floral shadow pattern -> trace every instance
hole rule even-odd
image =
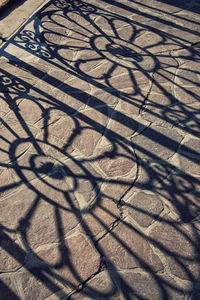
[[[63,1],[49,2],[40,12],[24,25],[2,49],[0,132],[0,175],[2,179],[0,188],[1,260],[0,278],[6,297],[46,299],[55,293],[59,299],[121,299],[168,299],[186,297],[197,300],[199,291],[199,143],[199,53],[198,34],[192,29],[188,31],[179,22],[191,23],[183,14],[177,17],[169,33],[167,17],[173,15],[168,6],[162,10],[166,23],[151,9],[142,13],[135,8],[135,1],[123,1],[122,5],[105,1],[93,4],[80,1]],[[185,39],[187,33],[187,45]]]

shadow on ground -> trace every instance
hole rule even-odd
[[[199,195],[200,191],[199,170],[199,94],[200,54],[198,21],[187,18],[187,10],[192,11],[190,4],[163,7],[159,5],[159,14],[156,6],[149,7],[142,1],[125,1],[121,4],[115,1],[101,1],[91,4],[85,2],[59,0],[47,5],[22,28],[2,49],[1,80],[0,175],[2,179],[0,189],[1,233],[0,278],[4,299],[45,299],[56,292],[59,299],[119,299],[120,295],[126,299],[180,299],[184,295],[189,299],[197,299],[199,295]],[[177,13],[177,7],[186,9]]]

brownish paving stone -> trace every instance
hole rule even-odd
[[[161,90],[159,93],[153,92],[152,91],[148,97],[147,104],[147,109],[152,110],[150,109],[162,108],[163,110],[163,111],[167,108],[166,106],[172,105],[175,99],[174,99],[172,94],[171,93],[167,91],[165,86],[163,86],[164,91],[163,92],[162,94]],[[165,93],[167,94],[164,94]]]
[[[199,215],[200,210],[199,203],[200,182],[199,179],[184,173],[180,174],[175,174],[170,176],[164,180],[159,184],[155,185],[155,189],[159,194],[163,196],[170,206],[170,210],[174,211],[183,222],[189,222]]]
[[[143,29],[142,28],[142,27],[140,28],[140,25],[138,24],[146,24],[151,23],[152,19],[151,21],[151,18],[148,17],[148,14],[143,14],[142,10],[141,13],[138,9],[137,7],[137,12],[132,14],[130,17],[131,20],[137,24],[137,28],[138,28]]]
[[[59,30],[59,33],[51,32],[44,32],[44,37],[47,43],[50,43],[56,45],[64,45],[66,40],[66,30],[62,28],[62,29]]]
[[[112,281],[111,277],[107,271],[102,271],[89,281],[87,283],[83,290],[81,292],[73,294],[70,298],[71,300],[96,299],[100,298],[103,299],[118,299],[116,298],[120,295],[119,294],[116,290],[116,286],[115,285]]]
[[[117,203],[121,200],[128,190],[129,190],[133,183],[133,177],[130,176],[130,178],[118,177],[117,176],[116,181],[112,182],[112,181],[105,182],[101,189],[101,191],[104,197],[105,197],[108,199],[110,199]]]
[[[163,116],[163,117],[169,124],[174,125],[182,129],[186,132],[188,132],[196,136],[199,136],[199,125],[198,127],[199,121],[199,106],[189,105],[185,105],[175,104],[173,105],[168,107],[161,110],[160,110]],[[149,119],[150,117],[150,112],[149,114]],[[157,111],[156,109],[155,112]]]
[[[32,191],[25,187],[24,187],[20,189],[19,189],[14,193],[8,197],[7,196],[4,202],[3,198],[0,202],[0,206],[1,214],[0,219],[1,223],[5,223],[13,225],[16,228],[18,225],[18,221],[22,218],[23,218],[28,209],[32,204],[33,203],[32,199],[34,199],[36,195]]]
[[[91,245],[87,238],[80,234],[64,239],[64,245],[60,248],[57,246],[52,246],[45,250],[41,250],[36,253],[40,258],[47,262],[50,265],[55,265],[55,270],[67,281],[71,284],[76,286],[87,279],[98,271],[100,263],[100,257],[97,251]]]
[[[10,112],[10,107],[7,99],[9,98],[12,103],[13,103],[13,107],[14,107],[15,99],[14,101],[15,95],[11,94],[7,94],[6,92],[0,92],[0,96],[1,106],[0,110],[1,116],[6,116],[4,115]]]
[[[117,90],[122,91],[127,88],[130,88],[131,85],[132,89],[128,92],[133,95],[137,93],[136,90],[137,88],[138,87],[133,85],[132,79],[129,74],[128,72],[121,75],[120,74],[125,71],[124,68],[122,68],[118,67],[117,69],[119,74],[118,76],[114,76],[109,79],[109,83],[112,88]]]
[[[196,233],[199,229],[199,180],[186,174],[169,175],[180,170],[165,161],[173,157],[174,165],[180,162],[181,169],[196,176],[199,175],[197,166],[198,158],[195,158],[195,163],[190,163],[189,155],[198,149],[198,45],[179,51],[168,52],[196,43],[199,38],[197,17],[191,10],[182,11],[186,1],[171,5],[153,0],[147,3],[142,0],[136,2],[125,0],[105,6],[104,1],[79,2],[57,1],[46,8],[48,14],[38,15],[36,25],[34,17],[4,50],[16,56],[12,64],[2,64],[1,102],[0,115],[9,127],[0,126],[0,161],[12,170],[0,168],[0,222],[9,227],[18,228],[20,242],[24,249],[29,250],[25,267],[33,267],[34,275],[23,269],[17,272],[18,291],[23,299],[68,298],[68,294],[52,295],[72,282],[71,291],[89,279],[80,293],[75,293],[71,299],[127,299],[122,279],[134,290],[129,293],[130,298],[165,299],[162,288],[167,291],[168,298],[181,299],[189,296],[189,285],[198,278],[198,238],[187,230],[190,225]],[[25,254],[11,242],[6,244],[12,255],[2,252],[2,265],[7,272],[23,265]],[[119,147],[116,132],[123,142],[128,140],[136,130],[143,130],[137,125],[142,108],[142,118],[154,123],[132,139],[133,147]],[[90,234],[99,238],[98,246],[107,262],[109,272],[100,271],[100,256],[88,237],[81,234]],[[163,207],[173,215],[177,222],[190,223],[176,228],[170,219],[161,216],[157,223],[152,223],[162,213]],[[99,235],[121,217],[127,217],[129,226],[122,222],[102,238]],[[27,184],[15,189],[8,189],[5,186],[16,182],[12,175]],[[151,234],[137,233],[133,225],[136,222]],[[179,146],[186,131],[196,136]],[[139,167],[136,158],[148,159],[150,162]],[[35,36],[33,25],[37,26],[40,23],[39,16],[42,16],[41,25],[37,28],[41,35]],[[156,194],[148,194],[145,191],[154,189],[161,195],[163,203]],[[19,60],[30,64],[26,72]],[[32,135],[38,139],[29,141],[25,139]],[[113,268],[126,270],[117,274]],[[36,47],[36,51],[29,47],[32,42]],[[120,201],[129,192],[126,202]],[[41,282],[37,276],[42,273],[44,276]],[[192,297],[199,298],[195,289]],[[16,159],[15,164],[10,164],[10,159]],[[193,150],[186,152],[185,145]],[[85,223],[91,231],[83,232],[86,229]],[[41,262],[34,257],[34,250]],[[46,274],[53,281],[47,282]],[[10,146],[16,141],[16,149]],[[19,254],[19,257],[13,262],[13,257]],[[150,267],[151,273],[147,274],[147,267]],[[153,277],[158,271],[161,276]],[[7,281],[9,287],[14,281]],[[152,78],[154,81],[150,95]],[[182,129],[170,128],[174,125]],[[184,288],[179,283],[183,279]],[[26,243],[23,238],[26,233]],[[94,7],[101,7],[95,11]],[[124,204],[118,208],[117,204]]]
[[[111,27],[116,29],[120,28],[118,29],[123,29],[123,33],[125,29],[127,29],[127,33],[125,33],[125,35],[131,31],[133,34],[134,29],[135,29],[133,25],[128,23],[126,20],[121,19],[117,18],[119,19],[115,18],[117,19],[112,19],[111,24],[115,27]],[[130,40],[131,36],[131,34],[129,37]],[[127,39],[126,37],[125,39]]]
[[[33,124],[35,123],[42,118],[43,114],[43,112],[39,105],[33,101],[29,99],[24,99],[19,103],[18,108],[20,112],[21,117],[23,118],[23,122]],[[16,104],[18,104],[18,101],[16,101]]]
[[[191,69],[196,69],[197,66],[199,66],[199,48],[199,43],[197,43],[188,48],[179,50],[177,51],[173,51],[173,57],[175,57],[181,66],[189,63],[191,67],[192,64],[193,68]],[[196,64],[196,60],[198,63],[198,64]]]
[[[66,233],[75,227],[78,223],[76,218],[73,213],[69,213],[62,211],[60,213],[60,219],[56,218],[56,213],[54,209],[47,204],[43,203],[37,207],[37,210],[34,216],[30,222],[30,226],[27,232],[27,239],[30,247],[34,248],[37,246],[51,242],[59,241],[62,237],[59,231],[59,227],[58,223],[60,222],[60,226],[62,229],[62,234]]]
[[[78,129],[79,133],[75,138],[72,145],[84,155],[87,157],[93,154],[94,151],[101,137],[105,130],[109,115],[109,111],[106,107],[102,107],[101,109],[95,110],[92,109],[84,111],[84,116],[89,119],[89,122],[94,125],[88,125],[88,123],[84,121],[80,120],[79,121],[79,125],[80,127]]]
[[[43,4],[46,0],[40,0],[36,2],[33,3],[31,0],[27,0],[19,3],[13,3],[12,1],[6,0],[1,0],[0,7],[3,7],[6,3],[10,4],[10,9],[8,9],[4,12],[1,12],[3,19],[1,22],[0,29],[0,33],[1,31],[3,38],[7,38],[15,32],[30,16],[33,12],[37,10],[39,6]]]
[[[87,77],[100,81],[98,80],[102,80],[104,84],[105,79],[105,75],[103,74],[107,74],[111,67],[112,67],[113,63],[108,61],[107,59],[103,58],[100,61],[99,57],[98,59],[91,61],[84,61],[79,63],[78,67],[81,72],[86,76],[89,76]],[[82,54],[81,52],[80,56],[80,58]],[[107,88],[107,85],[106,86]]]
[[[121,21],[121,26],[117,26],[117,28],[115,25],[115,27],[117,30],[118,37],[123,40],[130,41],[133,36],[134,32],[135,34],[136,29],[133,25],[128,23],[128,22],[123,24],[121,20],[119,20],[119,22]],[[116,23],[113,22],[114,26]],[[117,23],[118,20],[116,20]]]
[[[76,127],[74,120],[70,117],[64,118],[59,119],[56,115],[56,118],[53,111],[52,112],[52,119],[51,116],[47,123],[47,126],[49,122],[49,126],[47,128],[47,134],[51,136],[51,135],[61,140],[66,143],[69,141],[70,137],[75,129]],[[56,120],[51,120],[54,118]]]
[[[52,157],[50,157],[43,155],[38,155],[37,151],[32,151],[30,152],[28,151],[23,155],[17,159],[17,164],[18,166],[21,170],[24,177],[23,178],[23,183],[28,182],[34,179],[40,178],[44,178],[46,176],[52,171],[53,167],[55,167],[55,159],[54,161]]]
[[[27,231],[27,239],[30,246],[34,248],[39,245],[57,241],[61,239],[63,235],[67,233],[75,227],[80,221],[77,215],[79,214],[79,207],[78,203],[73,194],[67,192],[67,188],[70,189],[65,183],[61,182],[57,182],[57,187],[55,180],[52,180],[53,184],[52,186],[50,180],[46,181],[46,185],[42,184],[41,185],[41,181],[34,184],[32,183],[33,187],[47,197],[46,202],[42,198],[38,204],[33,212],[33,215],[29,221],[30,225]],[[54,201],[54,205],[50,205],[48,201]],[[61,206],[60,209],[56,206]]]
[[[29,246],[34,248],[41,244],[46,244],[50,242],[58,241],[60,238],[60,234],[57,227],[61,226],[63,234],[65,234],[73,228],[80,222],[76,214],[76,210],[78,210],[78,204],[76,199],[69,193],[66,199],[65,194],[67,191],[67,184],[57,180],[57,187],[55,180],[46,178],[43,182],[37,180],[31,182],[31,189],[24,187],[16,193],[8,197],[3,201],[0,202],[2,214],[5,210],[5,215],[1,215],[1,222],[6,222],[16,227],[16,228],[20,225],[19,229],[26,232]],[[39,202],[37,202],[37,195],[39,195]],[[42,195],[47,198],[45,200]],[[50,203],[53,201],[52,206]],[[53,180],[53,186],[51,183]],[[72,203],[68,202],[72,200]]]
[[[98,164],[101,169],[106,175],[108,177],[117,177],[127,175],[130,171],[135,175],[131,175],[131,178],[134,180],[133,176],[136,176],[137,167],[136,160],[135,156],[133,152],[131,154],[121,147],[121,146],[117,147],[117,149],[112,152],[113,149],[112,146],[108,146],[107,148],[101,149],[99,155],[102,154],[103,156],[98,162]]]
[[[20,297],[17,290],[14,277],[10,274],[8,275],[1,275],[0,278],[0,283],[1,297],[2,299],[15,300],[19,300],[20,298]]]
[[[60,82],[60,86],[64,85],[64,83],[72,78],[73,78],[72,74],[70,74],[70,73],[59,68],[53,68],[55,69],[50,69],[48,72],[47,77],[48,75],[53,78],[52,79],[52,81],[54,77],[56,79],[54,80],[59,80]],[[60,28],[59,26],[58,28]],[[59,86],[58,87],[59,89]]]
[[[190,119],[181,126],[179,127],[181,128],[195,136],[199,137],[200,135],[200,126],[199,126],[200,124],[198,116],[196,117],[198,118],[195,117],[191,119]]]
[[[170,94],[157,93],[151,92],[145,102],[145,106],[141,114],[142,118],[152,123],[154,123],[154,125],[157,125],[165,127],[170,127],[172,126],[174,122],[172,120],[170,123],[170,118],[169,119],[168,115],[170,116],[170,114],[176,116],[176,115],[173,108],[175,107],[171,105],[175,102],[175,101],[174,97]],[[165,92],[165,85],[164,87],[163,86]]]
[[[99,232],[104,231],[108,231],[110,226],[117,220],[120,218],[120,211],[117,207],[117,204],[113,202],[114,201],[107,199],[103,198],[101,199],[97,199],[92,208],[87,212],[83,215],[83,226],[84,228],[86,223],[88,229],[88,234],[96,236]]]
[[[170,158],[176,151],[182,139],[182,137],[175,129],[167,128],[155,125],[151,125],[151,126],[144,130],[141,134],[137,135],[132,138],[133,147],[134,147],[137,155],[141,158],[146,160],[159,159],[164,159],[166,160]],[[141,146],[141,150],[136,148]],[[169,142],[167,143],[167,139],[169,139]],[[144,153],[147,151],[149,153]],[[167,146],[169,145],[170,147]]]
[[[198,85],[199,78],[198,73],[198,72],[200,69],[200,65],[197,61],[195,67],[193,63],[189,63],[189,62],[183,65],[177,70],[175,78],[175,82],[180,84],[180,86],[189,86],[194,87]]]
[[[67,29],[67,34],[70,40],[70,38],[71,38],[75,40],[83,40],[83,44],[85,44],[85,42],[89,43],[90,37],[90,35],[91,31],[98,34],[98,31],[96,27],[89,23],[88,22],[87,27],[82,27],[81,23],[75,32],[73,29],[73,27]],[[80,49],[71,49],[74,51],[72,51],[74,58],[76,57],[78,58],[79,53],[78,50]],[[87,53],[87,49],[85,49],[84,52],[85,54],[85,50]],[[92,15],[91,18],[92,20]],[[88,51],[90,51],[89,49]],[[76,55],[77,53],[77,56]]]
[[[175,22],[173,22],[169,18],[167,23],[165,20],[162,22],[159,17],[157,20],[152,20],[150,23],[151,27],[155,29],[159,29],[161,37],[165,40],[158,45],[157,46],[156,44],[154,49],[155,53],[163,52],[172,50],[178,50],[183,48],[183,45],[187,46],[191,46],[191,44],[196,43],[199,41],[198,36],[198,31],[193,31],[189,34],[187,36],[187,41],[185,38],[186,34],[185,30],[183,26],[176,26]],[[167,37],[165,38],[166,33],[169,38]]]
[[[50,157],[50,161],[52,159],[57,160],[57,163],[63,161],[67,159],[69,154],[73,151],[72,147],[64,141],[54,136],[48,134],[48,130],[45,129],[41,130],[37,130],[39,131],[37,137],[37,139],[35,139],[34,144],[32,141],[30,149],[29,148],[26,154],[18,158],[18,163],[21,168],[24,164],[28,167],[27,171],[25,168],[24,171],[25,173],[30,171],[30,163],[29,159],[34,155],[39,155],[43,156]],[[62,148],[65,146],[66,145],[66,146],[66,150]]]
[[[151,225],[156,219],[160,214],[162,212],[163,208],[162,202],[160,200],[157,195],[148,194],[143,192],[139,192],[139,193],[133,195],[129,201],[125,206],[125,210],[128,210],[128,215],[130,215],[133,220],[137,222],[140,226],[145,227],[147,227]],[[127,209],[126,207],[127,204]]]
[[[170,127],[174,124],[179,125],[177,126],[185,130],[186,125],[184,124],[189,121],[191,118],[195,118],[195,116],[198,116],[198,108],[196,109],[187,104],[179,103],[177,105],[177,99],[173,95],[173,83],[169,83],[169,85],[161,84],[157,81],[152,88],[157,89],[157,93],[152,91],[146,100],[145,104],[145,108],[143,110],[141,114],[144,119],[157,125]],[[192,125],[190,130],[192,132]],[[163,89],[161,93],[161,88]],[[160,93],[159,91],[160,88]]]
[[[131,116],[129,113],[128,117],[128,121],[127,119],[127,115],[117,113],[120,111],[120,107],[118,104],[116,107],[116,111],[113,112],[112,117],[109,121],[107,128],[109,130],[108,134],[106,131],[105,136],[112,141],[112,134],[113,132],[121,137],[122,137],[127,140],[129,140],[131,135],[134,133],[137,127],[137,125],[133,127],[131,123],[129,127],[129,125],[135,116],[132,114]]]
[[[61,99],[60,105],[61,107],[65,112],[68,111],[68,115],[73,114],[84,109],[87,103],[90,98],[90,90],[89,90],[85,92],[83,89],[83,91],[79,90],[81,91],[75,91],[69,93],[69,95],[67,91],[64,97],[62,94],[60,98],[59,93],[55,96],[56,100],[58,95],[58,99]],[[81,84],[80,82],[80,86],[81,88]]]
[[[119,273],[120,278],[118,279],[122,290],[123,288],[123,299],[126,299],[127,296],[131,299],[136,299],[140,297],[144,299],[156,299],[158,300],[167,297],[173,299],[184,300],[185,292],[183,288],[178,286],[175,280],[168,276],[164,275],[154,277],[150,273],[131,271],[132,270],[127,270]],[[125,284],[128,286],[125,288]]]
[[[8,96],[13,94],[15,96],[19,95],[19,96],[23,95],[24,92],[29,93],[31,88],[31,87],[35,85],[39,79],[32,74],[30,69],[24,69],[20,67],[17,63],[13,65],[11,60],[7,59],[6,61],[3,61],[3,56],[1,59],[1,69],[0,73],[3,80],[2,81],[0,86],[1,86],[0,90],[11,93]]]
[[[76,136],[73,143],[73,147],[77,149],[84,155],[87,157],[91,156],[93,154],[98,142],[101,139],[102,135],[92,127],[84,126],[83,122],[81,122],[80,126],[80,130],[81,134]]]
[[[25,262],[25,254],[21,248],[20,247],[19,241],[18,241],[15,233],[11,233],[6,231],[3,227],[0,227],[0,244],[1,248],[0,255],[0,272],[6,272],[13,271],[17,269],[22,266]]]
[[[142,118],[147,121],[152,123],[155,125],[156,125],[169,128],[169,127],[173,127],[173,122],[171,122],[171,120],[166,117],[166,111],[169,109],[166,107],[161,107],[161,108],[154,106],[154,104],[153,103],[151,107],[151,105],[147,105],[143,112],[141,114]]]
[[[200,165],[199,167],[200,159],[200,151],[199,153],[200,145],[200,141],[197,139],[191,139],[184,143],[183,143],[178,151],[179,155],[180,165],[181,170],[188,172],[190,174],[196,175],[199,176],[200,174]]]
[[[188,5],[187,1],[178,1],[175,6],[174,4],[173,6],[168,3],[165,2],[159,3],[155,0],[151,0],[148,2],[148,6],[144,0],[143,0],[138,3],[142,5],[139,5],[140,8],[145,10],[149,12],[150,10],[151,14],[155,14],[157,13],[158,15],[162,14],[175,13],[179,11],[185,9],[183,8],[187,8]]]
[[[178,63],[175,59],[171,57],[171,55],[166,52],[167,53],[161,54],[163,53],[157,53],[157,68],[160,68],[162,71],[162,69],[166,69],[174,67],[178,67]]]
[[[99,29],[103,28],[103,31],[108,35],[112,34],[113,30],[113,29],[110,23],[109,23],[107,18],[103,16],[98,16],[97,14],[95,15],[96,17],[94,20],[96,26],[97,24],[98,28]]]
[[[121,99],[119,99],[119,103],[116,108],[118,110],[124,114],[124,115],[131,114],[138,115],[140,114],[140,110],[142,106],[144,103],[147,93],[146,89],[144,92],[142,89],[142,95],[137,95],[133,96],[129,95],[129,89],[125,89],[121,95]],[[128,97],[127,95],[128,93]]]
[[[159,81],[155,81],[152,86],[152,90],[151,88],[152,93],[152,97],[154,97],[155,94],[157,94],[161,95],[161,99],[163,94],[164,95],[169,97],[169,98],[173,96],[173,82],[169,81],[163,84],[164,83],[159,83]]]
[[[141,49],[146,49],[147,53],[147,56],[149,53],[149,60],[151,56],[153,54],[154,54],[165,51],[167,51],[171,50],[172,46],[173,45],[170,45],[168,41],[163,42],[162,34],[161,36],[159,33],[146,31],[144,29],[143,34],[139,35],[140,36],[136,38],[136,42],[137,46],[141,47]],[[152,60],[153,62],[153,58],[151,58]]]
[[[91,91],[91,87],[87,80],[85,78],[81,79],[82,78],[78,78],[75,76],[71,76],[71,78],[70,79],[66,81],[66,87],[65,84],[62,86],[61,87],[66,93],[68,90],[70,91],[74,89],[76,89],[72,92],[72,96],[74,93],[74,97],[76,97],[76,94],[83,94],[84,96],[84,92],[88,93],[90,96]],[[84,97],[83,95],[82,98]]]
[[[13,191],[17,186],[18,179],[14,176],[13,172],[5,168],[0,168],[0,177],[1,179],[0,184],[0,197],[3,197],[13,192]]]
[[[91,92],[91,96],[88,101],[88,107],[97,107],[103,105],[114,106],[118,103],[120,99],[119,98],[119,94],[117,94],[113,91],[108,89],[100,89],[97,88],[93,89],[93,92]]]
[[[189,231],[182,226],[174,226],[173,223],[169,224],[161,223],[150,231],[149,237],[155,241],[155,247],[160,249],[166,260],[170,269],[172,274],[182,279],[189,280],[197,280],[199,271],[199,267],[198,262],[199,258],[198,247],[199,241],[197,236],[190,231]]]
[[[199,102],[199,87],[195,85],[191,87],[187,87],[187,86],[183,88],[181,87],[175,87],[174,94],[176,98],[177,99],[183,104],[198,104]]]
[[[106,10],[110,11],[110,12],[118,14],[119,16],[123,16],[128,18],[133,14],[130,12],[128,12],[130,11],[126,9],[126,5],[124,8],[119,5],[118,6],[116,5],[117,6],[112,5],[108,5],[107,7],[106,5]]]
[[[113,264],[109,267],[120,269],[132,269],[140,267],[151,268],[154,272],[163,270],[163,266],[158,256],[154,254],[150,246],[147,241],[148,240],[135,231],[134,227],[127,226],[122,222],[114,228],[114,230],[99,241],[98,244],[102,251],[108,264]]]
[[[42,274],[42,271],[36,269],[30,272],[27,270],[23,269],[22,271],[17,273],[17,283],[21,290],[21,293],[24,299],[28,299],[35,300],[35,299],[42,300],[56,292],[60,290],[60,288],[55,279],[51,278],[50,277],[50,281],[47,276]]]
[[[31,143],[28,142],[28,138],[30,138],[31,134],[35,132],[34,128],[30,128],[30,130],[27,134],[23,128],[23,125],[18,122],[10,120],[5,120],[5,122],[0,126],[1,131],[0,146],[1,160],[2,164],[3,162],[7,163],[11,161],[12,160],[14,160],[20,155],[26,151],[31,147]],[[10,152],[10,149],[11,145],[19,139],[19,136],[22,139],[27,139],[27,143],[21,143],[17,148],[17,143],[16,145],[15,154],[14,152]]]
[[[85,230],[85,224],[88,228],[89,232],[88,234],[96,236],[101,232],[109,230],[110,226],[120,218],[121,212],[117,205],[122,197],[131,186],[132,184],[132,179],[124,180],[124,178],[118,178],[115,183],[109,182],[104,184],[101,188],[100,193],[96,199],[90,206],[87,211],[83,211],[83,215],[82,230]]]
[[[194,228],[200,231],[200,222],[196,221],[198,222],[194,222],[193,226],[196,227]]]
[[[84,209],[90,205],[92,201],[96,198],[99,192],[99,187],[100,189],[103,179],[101,175],[100,175],[98,171],[96,171],[90,163],[82,163],[81,161],[77,160],[66,160],[65,164],[66,166],[66,174],[67,172],[66,180],[69,186],[71,192],[74,193],[76,198],[78,199],[81,209]]]
[[[167,177],[171,174],[176,171],[176,169],[173,165],[168,163],[165,161],[153,161],[155,162],[150,162],[142,164],[135,184],[135,188],[139,191],[143,191],[148,190],[153,191],[155,187],[159,186],[158,187],[159,192],[162,188],[159,190],[160,186],[162,187],[162,184]]]
[[[135,65],[135,61],[133,59],[129,61],[128,61],[124,58],[119,58],[119,64],[117,68],[112,72],[112,76],[109,80],[109,83],[114,87],[119,90],[124,90],[132,87],[132,94],[136,93],[138,89],[138,85],[144,85],[148,86],[150,82],[149,76],[143,71],[143,72],[139,70],[138,69]],[[118,47],[120,48],[120,45],[116,45],[114,49]],[[132,51],[130,50],[132,49],[128,50],[126,51]],[[134,77],[134,81],[133,83],[133,79]]]
[[[91,25],[90,24],[89,20],[82,15],[78,14],[80,13],[78,12],[74,10],[75,11],[69,11],[68,14],[69,19],[68,24],[64,19],[65,19],[65,15],[61,10],[61,16],[63,16],[63,18],[60,18],[58,21],[58,15],[55,15],[53,19],[58,23],[62,25],[63,25],[68,28],[68,27],[71,28],[71,26],[74,30],[78,27],[76,26],[81,26],[85,28],[87,25]],[[86,3],[86,10],[87,8],[92,10],[92,6],[91,8],[90,4]],[[63,24],[63,21],[65,21],[66,23]]]
[[[175,15],[174,17],[174,21],[176,19],[177,24],[186,28],[193,30],[198,31],[198,13],[200,9],[200,8],[199,4],[194,2],[194,3],[191,7],[191,11],[186,9],[184,10],[179,11],[177,15],[178,15],[178,17],[177,19]],[[195,12],[197,13],[194,13]]]
[[[158,82],[160,84],[166,84],[173,83],[175,76],[176,68],[172,67],[170,67],[168,68],[155,70],[157,71],[155,72],[153,77],[154,77],[155,82]],[[169,54],[168,53],[167,58],[169,57],[170,58]]]

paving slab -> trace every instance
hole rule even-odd
[[[1,15],[0,26],[2,41],[0,49],[0,284],[2,299],[42,300],[69,299],[116,299],[170,299],[195,300],[200,298],[200,205],[199,201],[200,189],[200,105],[199,101],[200,79],[200,1],[134,0],[111,1],[107,0],[80,0],[32,1],[27,0],[12,6]]]
[[[42,5],[46,2],[48,1],[46,0],[39,0],[35,1],[27,0],[17,1],[7,0],[3,0],[1,1],[0,2],[0,35],[1,43],[8,39],[29,17]]]

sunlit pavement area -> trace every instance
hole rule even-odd
[[[57,0],[47,2],[13,35],[1,44],[0,71],[0,299],[46,300],[63,299],[148,299],[153,300],[170,299],[195,300],[200,299],[200,153],[200,1],[134,0],[89,0],[83,1]]]

